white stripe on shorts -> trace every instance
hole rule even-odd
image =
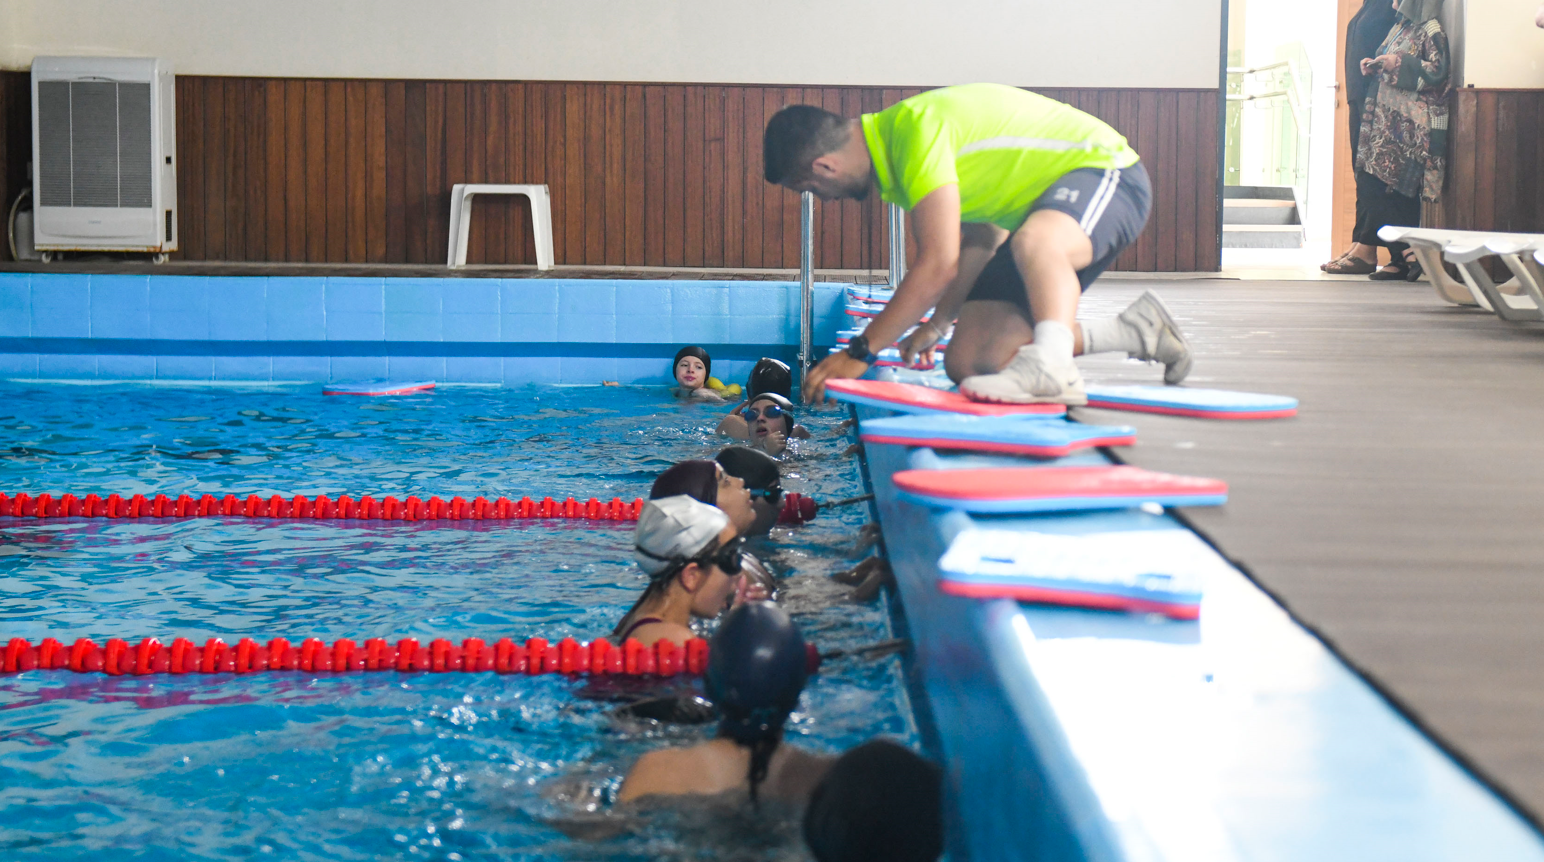
[[[1117,169],[1106,169],[1104,177],[1094,196],[1094,200],[1085,212],[1080,224],[1085,234],[1091,235],[1116,192],[1119,186],[1121,171]]]

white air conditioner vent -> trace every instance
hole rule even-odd
[[[175,250],[174,81],[169,65],[155,59],[87,58],[39,58],[33,64],[35,234],[37,248],[44,250],[115,250],[165,252]]]

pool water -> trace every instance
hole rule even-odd
[[[771,808],[760,820],[703,805],[643,818],[617,818],[608,803],[628,763],[651,747],[703,740],[713,729],[616,719],[602,687],[554,676],[267,673],[248,677],[115,677],[34,671],[0,678],[0,859],[513,859],[802,858],[795,824]],[[628,526],[554,521],[443,524],[215,519],[137,521],[0,519],[0,639],[188,637],[331,638],[604,637],[646,583],[631,560]],[[191,388],[0,384],[0,427],[7,439],[0,492],[291,494],[640,497],[663,467],[686,457],[710,457],[723,443],[711,434],[723,408],[676,405],[661,389],[584,387],[458,388],[380,399],[321,396],[319,387]],[[851,605],[827,576],[856,562],[853,538],[869,513],[849,506],[752,544],[784,578],[783,603],[821,649],[859,646],[892,636],[885,604]],[[791,743],[833,753],[881,733],[915,744],[916,737],[896,658],[831,661],[811,682],[787,733]],[[800,417],[815,432],[785,464],[784,488],[827,500],[862,494],[860,472],[834,410]],[[568,837],[575,825],[598,823],[607,837]]]

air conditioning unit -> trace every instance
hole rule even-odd
[[[169,62],[147,58],[37,57],[32,64],[34,246],[41,251],[124,251],[157,253],[158,259],[177,248],[174,76]]]

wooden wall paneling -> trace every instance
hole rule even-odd
[[[502,82],[489,82],[479,92],[482,105],[483,135],[473,141],[483,155],[481,177],[474,182],[491,183],[516,183],[511,168],[510,151],[509,84]],[[490,264],[511,263],[520,253],[524,230],[517,236],[513,225],[516,209],[523,200],[507,196],[485,196],[474,204],[474,209],[480,209],[483,228],[484,251],[478,262]],[[554,219],[561,218],[562,206],[554,206]]]
[[[446,101],[446,84],[442,82],[428,82],[425,91],[426,181],[425,214],[426,218],[425,257],[427,263],[437,263],[446,259],[448,247],[448,213],[450,184],[446,180],[446,123],[445,119]]]
[[[1158,128],[1155,150],[1157,163],[1162,166],[1154,184],[1154,206],[1156,234],[1156,270],[1166,272],[1175,270],[1177,201],[1179,196],[1177,166],[1179,152],[1176,121],[1177,93],[1160,93],[1157,102]]]
[[[387,107],[386,86],[384,82],[372,81],[366,83],[366,148],[368,165],[367,176],[367,255],[370,262],[383,262],[387,260],[388,244],[386,227],[388,202],[387,189]]]
[[[386,84],[386,109],[385,118],[386,140],[386,261],[394,263],[406,262],[406,249],[407,211],[406,188],[407,158],[406,81],[391,81]]]
[[[488,119],[488,105],[492,86],[489,82],[478,81],[467,83],[467,128],[466,183],[488,183],[488,141],[490,134]],[[498,202],[492,197],[483,201],[475,201],[471,209],[466,262],[482,264],[489,261],[488,236]]]
[[[644,88],[640,85],[627,85],[624,89],[624,122],[626,147],[624,151],[625,201],[625,248],[624,265],[643,265],[646,254],[645,168],[646,160],[646,126],[644,113]]]
[[[1475,113],[1477,106],[1477,91],[1464,89],[1455,92],[1450,120],[1451,154],[1445,186],[1443,207],[1444,227],[1468,230],[1474,223],[1472,208],[1477,134]]]
[[[1135,92],[1123,89],[1118,95],[1115,128],[1122,133],[1135,149],[1135,140],[1140,121],[1139,101]],[[1140,236],[1138,242],[1131,245],[1119,255],[1113,269],[1125,271],[1140,270],[1139,246]],[[1151,176],[1152,164],[1143,164]]]
[[[303,259],[309,262],[321,262],[327,260],[327,235],[326,92],[326,82],[321,80],[306,80],[304,84],[305,118],[304,122],[305,206],[305,253]]]
[[[646,85],[644,89],[645,213],[645,249],[644,264],[651,266],[664,266],[665,227],[663,223],[665,210],[665,144],[664,87],[656,85]]]
[[[307,224],[306,219],[306,124],[305,81],[296,79],[285,80],[285,136],[284,140],[285,226],[285,261],[306,261]]]
[[[541,169],[532,167],[542,164],[543,154],[532,151],[532,124],[540,119],[533,117],[528,102],[531,85],[514,82],[502,85],[505,108],[505,125],[507,132],[507,169],[512,182],[527,184],[539,183],[532,175],[546,176]],[[534,233],[530,225],[530,202],[523,197],[505,199],[505,216],[511,225],[505,261],[535,264],[535,248]]]
[[[279,261],[287,259],[287,191],[286,82],[279,79],[262,80],[264,99],[264,119],[262,125],[264,139],[266,180],[264,184],[265,204],[265,225],[262,254],[252,259],[256,260]],[[178,177],[181,185],[182,172],[179,168]]]
[[[342,261],[348,259],[348,203],[350,195],[347,170],[347,120],[346,81],[330,80],[325,83],[325,183],[326,193],[325,208],[327,228],[325,260],[330,261]]]
[[[769,185],[765,181],[763,144],[765,124],[789,100],[783,88],[765,87],[761,89],[762,99],[762,114],[759,123],[747,124],[747,140],[754,143],[754,155],[747,158],[747,183],[754,183],[761,190],[763,226],[759,266],[763,268],[778,268],[786,266],[784,240],[787,217],[784,197],[793,194],[778,186]],[[794,231],[798,231],[798,222],[794,221]]]
[[[863,253],[869,269],[884,270],[888,266],[887,222],[884,203],[878,200],[878,192],[874,191],[864,203],[868,205],[863,210],[862,226],[864,239]],[[859,113],[874,113],[884,108],[883,92],[872,88],[864,88],[859,91]]]
[[[224,135],[227,142],[227,153],[225,175],[225,225],[227,257],[233,260],[245,260],[247,215],[249,205],[246,197],[248,157],[246,128],[251,124],[246,112],[246,79],[228,77],[225,81],[225,112]]]
[[[1137,253],[1136,268],[1145,271],[1156,271],[1158,257],[1156,220],[1162,217],[1159,198],[1159,187],[1166,169],[1160,160],[1160,155],[1157,148],[1158,132],[1158,107],[1156,99],[1147,98],[1138,100],[1137,122],[1133,135],[1133,146],[1146,161],[1153,187],[1154,196],[1153,211],[1147,226],[1136,243]]]
[[[607,262],[623,261],[626,253],[625,230],[626,184],[624,155],[626,144],[624,88],[621,84],[604,84],[604,132],[603,136],[604,162],[601,178],[604,190],[604,232],[605,244],[601,260]]]
[[[189,259],[207,259],[203,218],[204,206],[203,194],[204,180],[202,101],[205,78],[178,78],[177,82],[178,104],[178,180],[180,255]]]
[[[684,242],[682,265],[690,267],[701,267],[705,256],[705,203],[706,169],[705,165],[706,143],[706,125],[704,110],[706,87],[690,86],[685,89],[685,100],[683,116],[685,194],[683,224]]]
[[[442,235],[447,257],[449,248],[449,193],[453,185],[467,183],[467,155],[468,139],[467,110],[468,90],[466,82],[452,82],[445,83],[444,100],[444,112],[445,120],[443,154],[444,161],[443,176],[444,197],[441,205],[445,211],[446,225]]]
[[[725,204],[725,88],[717,86],[704,87],[702,105],[704,132],[703,165],[703,252],[702,265],[708,267],[723,266],[727,210]]]
[[[1195,269],[1201,271],[1217,271],[1221,265],[1220,218],[1221,202],[1216,191],[1222,167],[1220,160],[1221,132],[1217,125],[1219,110],[1219,91],[1204,91],[1200,94],[1198,114],[1196,120],[1196,144],[1199,161],[1196,180],[1196,231],[1197,253]]]
[[[424,263],[427,259],[426,237],[427,229],[427,137],[426,130],[427,100],[426,83],[422,81],[411,81],[404,86],[404,160],[403,189],[405,242],[403,254],[409,263]]]
[[[225,188],[229,151],[226,145],[225,124],[224,78],[207,78],[204,83],[202,127],[206,149],[203,165],[204,191],[204,212],[203,222],[206,252],[213,259],[228,259],[225,232]]]
[[[1195,271],[1197,267],[1197,210],[1198,198],[1211,196],[1199,184],[1205,180],[1198,175],[1196,158],[1177,158],[1176,187],[1177,195],[1174,226],[1175,255],[1174,266],[1177,271]],[[1198,119],[1200,96],[1194,92],[1177,93],[1176,118],[1176,154],[1195,153],[1202,144]]]
[[[1495,134],[1498,94],[1493,91],[1480,91],[1476,114],[1476,163],[1473,189],[1475,224],[1475,229],[1486,229],[1495,225],[1496,155],[1498,142]]]
[[[1497,98],[1495,125],[1496,156],[1494,173],[1500,180],[1494,184],[1495,229],[1509,232],[1518,229],[1516,221],[1517,159],[1520,142],[1516,139],[1519,93],[1500,93]]]
[[[841,235],[841,268],[850,269],[868,268],[871,264],[867,249],[867,228],[864,218],[864,207],[866,202],[852,201],[842,201],[839,205],[841,209],[842,226]],[[857,88],[841,88],[840,102],[841,108],[836,112],[847,118],[857,118],[862,112],[862,91]]]
[[[1538,93],[1521,93],[1517,98],[1514,139],[1518,147],[1514,169],[1516,180],[1514,184],[1515,230],[1521,232],[1536,232],[1541,224],[1539,205],[1540,192],[1538,155],[1540,126],[1539,113],[1541,100]]]
[[[606,195],[605,87],[599,84],[587,84],[583,86],[584,100],[584,137],[585,157],[582,174],[584,190],[585,225],[585,249],[584,262],[591,266],[605,263],[606,241],[605,233],[606,221],[605,215]]]
[[[583,84],[566,84],[561,91],[565,140],[563,181],[566,199],[564,216],[568,249],[566,258],[570,263],[581,264],[586,262],[586,246],[588,234],[587,213],[585,206],[585,170],[587,162],[584,125],[585,117]]]
[[[681,266],[685,261],[685,170],[684,137],[685,87],[671,87],[664,90],[663,118],[664,168],[662,196],[664,205],[663,226],[664,243],[663,259],[667,266]]]
[[[366,84],[362,81],[348,81],[345,85],[344,152],[344,187],[346,191],[344,228],[345,238],[345,260],[353,264],[368,260],[368,177],[369,155],[368,149]]]
[[[723,193],[723,253],[718,264],[727,267],[744,266],[746,227],[744,215],[748,212],[745,195],[744,148],[745,87],[725,87],[723,91],[722,123],[724,166],[722,173]]]
[[[754,268],[763,266],[764,223],[765,219],[764,209],[765,187],[760,169],[762,157],[761,143],[765,120],[763,87],[742,87],[743,110],[740,125],[742,156],[738,178],[743,190],[744,212],[743,253],[739,266]]]
[[[815,206],[817,227],[815,256],[815,267],[825,269],[842,268],[841,252],[844,217],[842,202],[825,202],[817,199]],[[842,96],[841,88],[827,87],[820,92],[819,106],[833,113],[842,114],[841,100]]]
[[[244,217],[244,233],[241,251],[243,261],[262,261],[265,255],[266,213],[266,167],[266,131],[263,125],[267,117],[265,85],[261,79],[240,79],[243,90],[243,121],[238,132],[244,136],[245,159],[243,199],[245,203]]]

